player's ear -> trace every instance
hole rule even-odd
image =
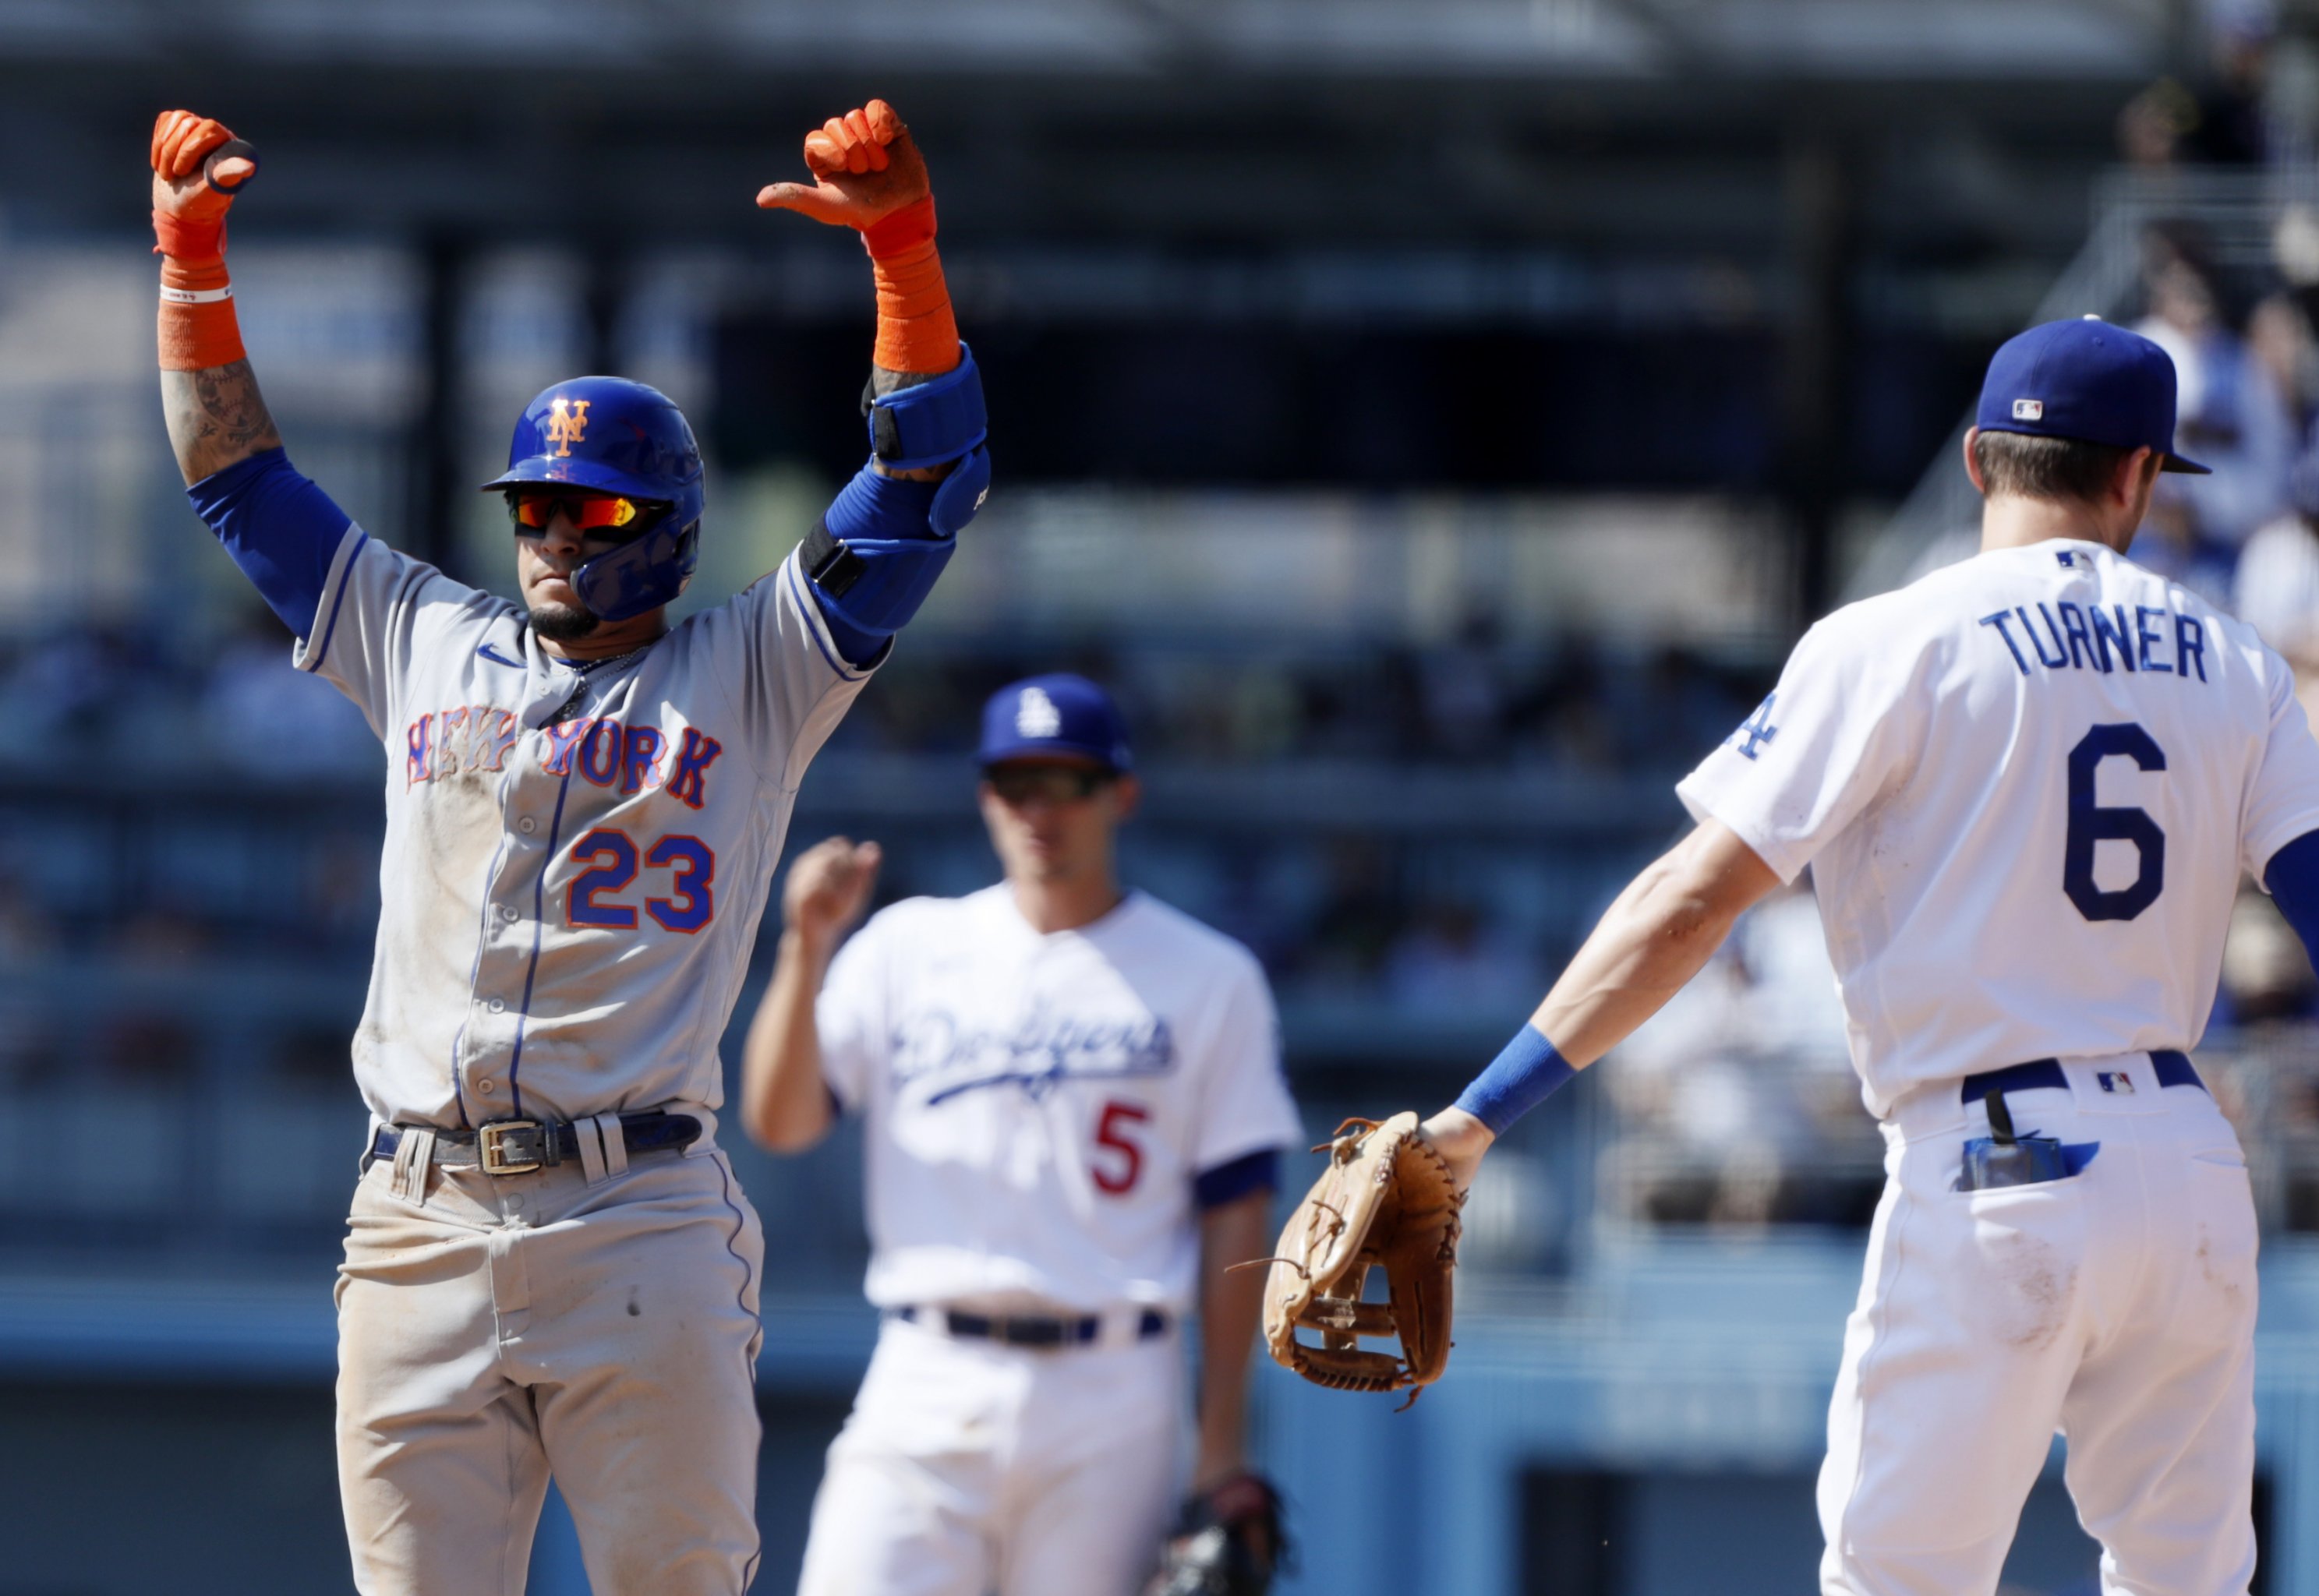
[[[1132,774],[1122,773],[1113,782],[1113,816],[1114,823],[1123,823],[1132,816],[1140,805],[1141,789],[1139,780]]]
[[[1977,425],[1969,428],[1964,437],[1963,446],[1965,469],[1975,491],[1985,496],[1987,491],[1975,453],[1975,445],[1981,430]]]
[[[2135,449],[2120,463],[2112,487],[2112,494],[2120,507],[2131,509],[2140,508],[2153,487],[2162,462],[2157,452],[2145,446]]]

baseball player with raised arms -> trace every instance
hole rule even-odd
[[[2188,1059],[2209,1017],[2233,898],[2242,872],[2268,887],[2308,947],[2319,947],[2319,756],[2284,663],[2246,627],[2124,557],[2161,470],[2200,471],[2174,454],[2175,371],[2156,345],[2090,318],[2035,327],[2003,346],[1990,365],[1965,460],[1985,507],[1978,556],[1835,613],[1809,630],[1764,706],[1677,788],[1698,828],[1623,892],[1515,1041],[1425,1132],[1466,1180],[1495,1135],[1539,1098],[1621,1041],[1701,968],[1742,910],[1810,866],[1866,1104],[1883,1123],[1888,1172],[1835,1390],[1818,1496],[1828,1596],[1983,1596],[1994,1589],[2022,1507],[2057,1429],[2068,1438],[2067,1483],[2085,1528],[2100,1542],[2102,1591],[2136,1596],[2243,1596],[2251,1581],[2256,1226],[2242,1151]]]
[[[744,593],[672,626],[665,612],[693,573],[704,502],[701,458],[682,415],[655,391],[612,377],[580,377],[546,390],[517,422],[507,471],[485,487],[507,497],[520,605],[464,586],[368,536],[289,464],[243,355],[223,255],[223,220],[254,160],[214,120],[166,112],[152,140],[154,222],[163,259],[158,342],[167,425],[194,505],[298,641],[294,666],[329,678],[360,707],[388,750],[381,926],[353,1071],[374,1120],[338,1283],[339,1480],[357,1587],[370,1596],[514,1596],[551,1473],[570,1504],[597,1596],[741,1591],[753,1575],[760,1227],[716,1141],[719,1050],[803,771],[939,573],[988,482],[979,383],[948,309],[924,165],[891,109],[875,101],[808,138],[816,185],[773,185],[759,203],[862,229],[879,292],[871,463],[841,491],[802,548]]]
[[[886,908],[838,946],[867,903],[880,857],[877,844],[833,838],[802,852],[790,870],[775,974],[747,1039],[743,1114],[750,1133],[777,1152],[810,1147],[843,1112],[863,1119],[871,1258],[866,1292],[885,1321],[853,1413],[833,1447],[813,1512],[800,1596],[1128,1596],[1153,1567],[1177,1484],[1182,1357],[1175,1328],[1197,1305],[1202,1370],[1192,1511],[1225,1526],[1215,1583],[1184,1590],[1260,1591],[1278,1529],[1269,1490],[1244,1469],[1245,1366],[1259,1315],[1263,1275],[1228,1267],[1265,1254],[1278,1150],[1302,1133],[1280,1068],[1274,1007],[1259,965],[1243,947],[1152,897],[1118,885],[1113,838],[1139,799],[1122,720],[1108,697],[1086,678],[1055,673],[1015,683],[988,702],[979,747],[981,810],[1006,879],[963,898],[912,897]]]

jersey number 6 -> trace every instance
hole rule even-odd
[[[2065,893],[2087,921],[2131,921],[2145,911],[2162,891],[2166,840],[2162,830],[2146,810],[2137,807],[2102,807],[2096,802],[2096,775],[2102,760],[2115,755],[2129,758],[2143,771],[2162,771],[2168,767],[2164,753],[2143,726],[2135,722],[2095,725],[2068,756],[2068,812],[2063,879]],[[2097,843],[2106,840],[2132,843],[2140,861],[2134,883],[2118,890],[2104,891],[2094,883],[2094,864]]]
[[[621,830],[604,826],[587,833],[573,847],[574,861],[594,861],[573,879],[567,891],[567,923],[576,927],[634,929],[638,924],[636,907],[599,896],[624,891],[638,874],[639,854],[636,843]],[[641,857],[645,867],[671,870],[669,896],[646,896],[643,910],[664,929],[690,934],[712,919],[715,853],[697,837],[672,834],[660,838]]]

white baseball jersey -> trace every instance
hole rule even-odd
[[[1690,811],[1726,824],[1785,880],[1811,865],[1867,1105],[1881,1116],[1909,1087],[2033,1059],[2195,1047],[2212,1008],[2231,907],[2242,871],[2258,879],[2278,847],[2319,825],[2319,756],[2283,662],[2242,623],[2098,544],[2058,540],[1982,555],[1828,616],[1799,643],[1771,699],[1677,788]]]
[[[816,1011],[826,1078],[843,1106],[866,1116],[867,1213],[873,1247],[867,1295],[885,1307],[1026,1294],[1079,1312],[1131,1304],[1186,1309],[1197,1276],[1195,1177],[1252,1153],[1295,1142],[1303,1131],[1280,1071],[1275,1012],[1259,965],[1240,944],[1141,892],[1087,927],[1047,935],[1033,929],[1003,883],[960,899],[907,899],[875,915],[834,959]]]
[[[636,654],[581,669],[546,655],[516,605],[459,583],[350,527],[339,546],[297,663],[336,682],[361,709],[388,747],[381,922],[365,1012],[352,1049],[356,1081],[380,1121],[455,1128],[517,1114],[565,1119],[674,1103],[716,1108],[722,1099],[719,1041],[735,999],[803,771],[867,679],[844,664],[791,558],[725,605],[693,615]]]

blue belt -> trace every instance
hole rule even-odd
[[[1968,1076],[1962,1082],[1962,1101],[1968,1105],[1981,1100],[1990,1092],[2009,1092],[2049,1087],[2068,1088],[2068,1078],[2058,1059],[2047,1058]],[[2161,1087],[2187,1087],[2206,1089],[2188,1055],[2178,1050],[2161,1050],[2149,1053]]]
[[[943,1329],[952,1337],[988,1339],[1016,1347],[1057,1348],[1090,1344],[1099,1337],[1103,1321],[1099,1315],[1065,1317],[1015,1316],[989,1316],[934,1307],[904,1306],[895,1311],[895,1318]],[[1137,1325],[1137,1340],[1148,1340],[1164,1334],[1169,1327],[1169,1315],[1155,1307],[1142,1310]]]

